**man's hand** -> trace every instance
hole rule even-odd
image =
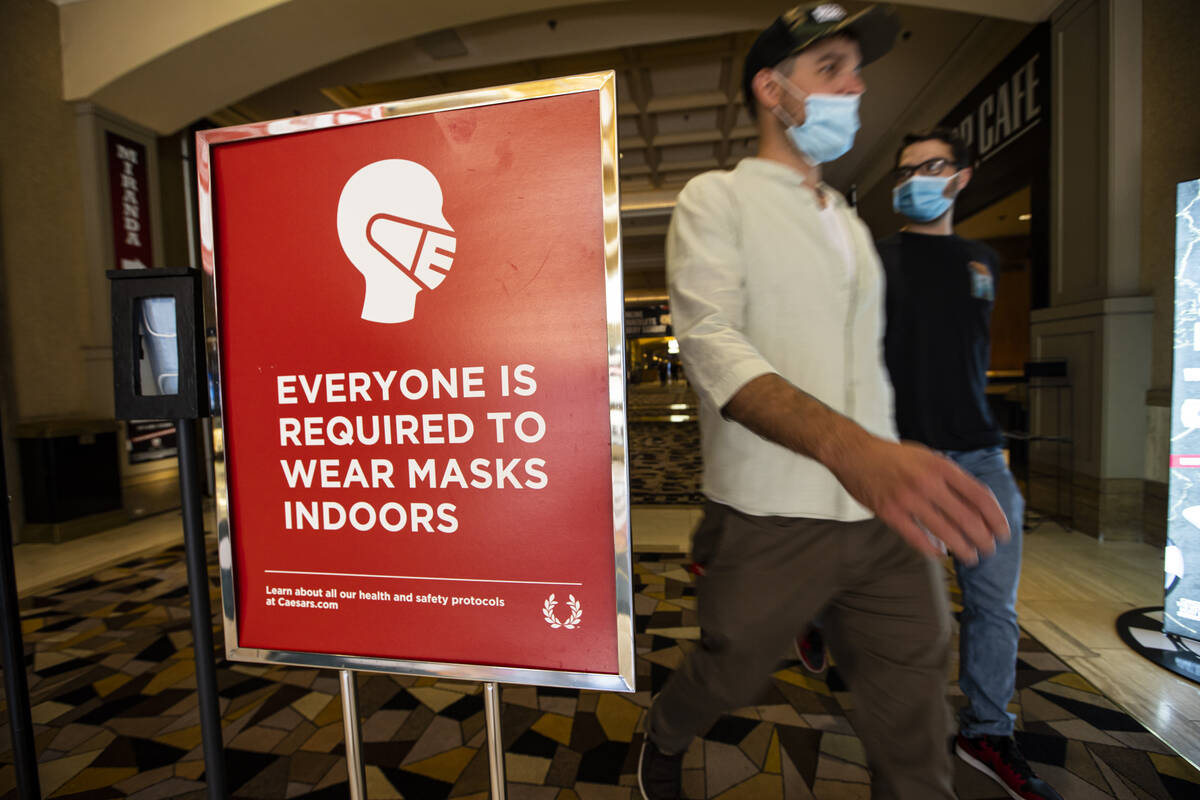
[[[917,550],[934,556],[943,554],[941,543],[960,561],[969,565],[994,552],[997,539],[1006,541],[1011,535],[1005,515],[993,494],[949,459],[918,444],[906,442],[897,444],[872,436],[865,431],[826,464],[850,494]]]

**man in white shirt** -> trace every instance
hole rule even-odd
[[[691,181],[679,195],[668,238],[668,276],[673,323],[691,383],[700,396],[706,514],[694,538],[694,559],[704,567],[697,590],[702,641],[662,690],[648,714],[638,782],[646,800],[678,798],[683,752],[724,713],[754,701],[796,632],[820,613],[831,650],[857,699],[853,720],[872,767],[872,797],[911,800],[953,797],[948,749],[949,719],[945,696],[950,621],[938,557],[948,550],[968,564],[991,553],[1009,527],[991,493],[943,457],[917,445],[898,443],[882,351],[883,275],[869,232],[839,194],[821,182],[820,165],[849,151],[858,125],[857,106],[864,87],[859,68],[889,51],[899,25],[888,9],[874,6],[852,17],[833,2],[797,6],[760,34],[747,56],[743,87],[760,134],[758,157],[745,159],[732,171],[706,173]]]

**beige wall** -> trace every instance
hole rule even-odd
[[[45,0],[0,0],[0,101],[5,123],[0,129],[0,411],[9,490],[15,501],[12,516],[19,540],[25,527],[16,438],[20,424],[52,420],[57,431],[75,431],[73,420],[111,420],[113,412],[111,330],[106,269],[113,265],[103,133],[110,129],[146,144],[155,265],[187,266],[187,256],[178,137],[158,142],[147,132],[91,105],[63,101],[58,6]],[[135,483],[175,486],[170,462],[121,470],[127,501]],[[170,158],[168,180],[160,187],[157,154],[160,149]],[[160,213],[163,196],[174,213]]]
[[[1050,308],[1032,313],[1031,345],[1034,357],[1067,359],[1074,389],[1075,466],[1078,472],[1103,480],[1135,480],[1143,476],[1146,427],[1144,396],[1150,384],[1150,331],[1154,300],[1144,296],[1140,270],[1142,113],[1142,0],[1065,0],[1052,20],[1052,59],[1054,67],[1052,149]],[[1103,485],[1100,492],[1116,491]],[[1101,536],[1107,523],[1101,518]]]
[[[42,0],[0,0],[0,74],[5,76],[0,88],[5,124],[0,127],[0,271],[7,303],[0,325],[1,359],[8,356],[15,386],[9,387],[15,421],[79,415],[84,407],[84,383],[80,349],[81,329],[88,319],[85,270],[83,216],[75,116],[71,106],[60,100],[61,78],[57,6]]]
[[[1151,387],[1168,389],[1171,381],[1172,355],[1175,186],[1178,182],[1200,178],[1200,51],[1196,39],[1200,26],[1200,3],[1195,0],[1143,0],[1143,99],[1142,210],[1141,269],[1142,285],[1156,297],[1153,327],[1153,359]]]
[[[0,0],[0,108],[5,112],[0,130],[0,408],[5,466],[15,536],[19,541],[23,518],[22,486],[14,434],[17,423],[40,417],[76,415],[80,410],[84,383],[78,341],[88,313],[80,289],[83,266],[83,232],[74,114],[59,98],[61,81],[57,7],[43,0]]]

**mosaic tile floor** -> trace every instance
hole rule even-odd
[[[182,547],[137,559],[22,601],[35,730],[45,797],[83,799],[205,798]],[[519,800],[624,800],[637,797],[635,773],[644,708],[697,638],[694,589],[679,557],[638,556],[635,570],[639,692],[629,695],[519,687],[501,691],[510,799]],[[691,799],[868,798],[864,753],[847,719],[853,704],[834,668],[820,680],[807,675],[794,662],[783,662],[758,704],[721,719],[685,756],[685,788]],[[1031,637],[1021,640],[1018,688],[1012,708],[1020,715],[1020,744],[1043,775],[1071,800],[1200,798],[1200,775]],[[230,787],[233,798],[347,798],[338,679],[332,672],[229,664],[221,659],[218,672]],[[487,798],[489,780],[480,686],[439,680],[362,674],[359,684],[369,799]],[[956,787],[962,800],[989,800],[1005,797],[996,785],[959,763]],[[7,725],[0,729],[0,794],[16,796]]]

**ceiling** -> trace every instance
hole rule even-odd
[[[740,85],[742,60],[755,35],[778,13],[779,0],[743,0],[731,11],[728,3],[690,2],[691,15],[681,14],[679,2],[653,1],[560,8],[432,32],[351,57],[267,89],[207,115],[218,124],[238,124],[537,79],[611,69],[617,72],[622,191],[626,197],[658,192],[669,201],[688,179],[706,170],[729,167],[756,148],[756,131],[742,104]],[[826,169],[826,181],[846,191],[880,138],[921,92],[935,80],[964,44],[982,31],[1007,40],[1028,30],[1027,24],[926,7],[901,6],[903,32],[892,54],[863,71],[869,89],[862,106],[862,127],[855,150]],[[852,12],[867,4],[845,3]],[[652,202],[652,197],[638,197],[636,203]]]
[[[549,0],[439,0],[435,3],[397,2],[393,0],[220,0],[204,3],[165,3],[160,0],[48,0],[58,7],[63,100],[88,101],[165,136],[213,110],[278,85],[401,41],[487,23],[503,23],[535,13],[567,21],[587,21],[571,34],[566,23],[552,37],[562,53],[703,36],[738,30],[762,29],[787,3],[753,0]],[[1056,7],[1071,5],[1072,0],[909,0],[903,4],[1030,22],[1045,20]],[[495,63],[544,54],[538,46],[556,44],[529,39],[530,48],[504,54],[471,41],[467,60]],[[393,78],[411,69],[430,71],[429,57],[408,64],[395,60],[383,65]]]
[[[611,69],[617,72],[618,124],[623,221],[623,258],[628,295],[656,297],[664,292],[664,238],[674,196],[690,178],[707,170],[729,168],[756,150],[757,132],[742,104],[740,83],[743,58],[758,31],[778,13],[778,1],[744,0],[731,11],[727,3],[696,2],[691,18],[679,14],[679,3],[653,0],[637,4],[616,3],[555,9],[437,31],[363,53],[290,80],[209,114],[216,125],[238,124],[558,76]],[[981,40],[1017,43],[1029,24],[925,7],[901,7],[902,33],[892,54],[863,70],[868,89],[862,105],[862,125],[854,151],[826,168],[825,180],[846,192],[887,143],[899,120],[949,72],[960,71],[965,51]],[[947,109],[962,95],[940,99]],[[985,62],[976,67],[980,78],[992,65]],[[851,12],[866,4],[846,3]],[[669,38],[675,31],[693,35]]]

